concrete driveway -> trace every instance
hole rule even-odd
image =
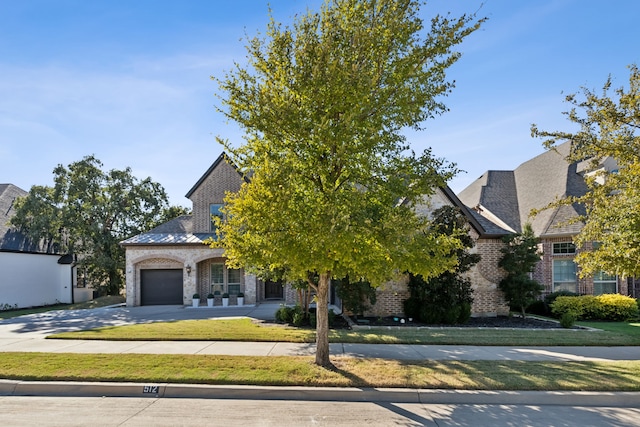
[[[275,313],[281,302],[269,302],[256,305],[221,307],[201,307],[197,308],[181,306],[150,306],[128,307],[122,306],[80,310],[58,310],[22,316],[10,319],[0,320],[0,338],[18,337],[23,338],[35,338],[57,333],[108,326],[118,326],[131,324],[172,321],[192,319],[205,319],[239,317],[249,317],[261,320],[273,320]]]

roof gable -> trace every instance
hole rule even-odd
[[[584,213],[584,208],[579,205],[546,209],[541,211],[536,216],[531,216],[531,210],[543,208],[556,200],[569,196],[580,196],[585,194],[588,190],[583,177],[578,171],[576,164],[565,161],[571,147],[570,142],[566,142],[523,163],[512,171],[488,171],[472,184],[460,192],[460,198],[467,206],[482,206],[519,233],[527,222],[531,223],[534,233],[539,236],[576,233],[582,228],[580,224],[567,225],[568,221]]]
[[[224,162],[234,168],[243,180],[248,181],[247,177],[242,174],[237,167],[228,157],[224,151],[218,157],[208,169],[195,184],[188,192],[185,197],[191,199],[191,197],[194,193],[208,178],[220,165]]]

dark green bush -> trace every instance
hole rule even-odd
[[[526,311],[527,313],[540,315],[545,316],[547,316],[551,314],[549,309],[548,307],[543,300],[537,300],[527,306]]]
[[[458,323],[462,324],[466,323],[470,320],[472,312],[472,307],[470,302],[464,302],[459,306],[460,308],[460,312],[458,315]]]
[[[407,317],[411,317],[417,319],[422,318],[420,313],[422,306],[421,302],[418,298],[412,297],[408,298],[403,303],[404,312]]]
[[[377,300],[376,290],[372,287],[369,282],[365,281],[350,282],[349,276],[337,282],[336,291],[339,298],[341,299],[344,310],[356,316],[361,315],[371,306],[375,304]]]
[[[574,326],[576,319],[577,321],[576,316],[574,313],[570,312],[566,312],[561,316],[560,323],[563,328],[571,328]]]
[[[286,306],[282,305],[275,313],[275,318],[277,322],[286,323],[293,323],[295,314],[303,312],[301,307],[297,305],[292,307],[293,306]]]
[[[445,323],[449,324],[464,323],[469,320],[471,303],[473,303],[471,281],[462,275],[480,261],[480,256],[469,251],[475,244],[468,231],[468,223],[465,217],[459,209],[451,206],[443,206],[433,211],[433,227],[436,232],[457,238],[461,246],[450,255],[458,259],[458,264],[454,270],[446,272],[436,277],[426,280],[420,275],[409,274],[409,286],[410,296],[403,304],[405,315],[429,324]]]
[[[328,321],[329,327],[333,327],[335,325],[336,319],[336,315],[332,308],[328,312]],[[314,326],[315,328],[315,325]]]
[[[472,291],[470,282],[456,274],[448,272],[427,281],[420,276],[410,275],[409,282],[410,297],[403,303],[406,316],[415,318],[424,323],[431,324],[458,324],[467,322],[471,316]]]
[[[309,316],[309,322],[311,327],[315,329],[317,326],[317,318],[315,313],[310,313]]]
[[[306,317],[304,313],[302,312],[294,312],[292,319],[292,324],[297,327],[303,326],[306,322]]]

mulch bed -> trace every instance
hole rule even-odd
[[[351,320],[355,325],[370,326],[386,326],[409,327],[474,327],[497,328],[513,328],[536,329],[554,329],[561,328],[560,323],[529,317],[523,319],[519,317],[496,316],[498,317],[473,317],[465,324],[448,325],[442,324],[425,324],[414,320],[413,318],[410,322],[408,318],[392,317],[359,317],[356,319],[352,317]],[[404,323],[401,322],[404,318]]]

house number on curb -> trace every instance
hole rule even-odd
[[[147,386],[143,386],[143,393],[157,394],[159,391],[159,386],[155,385],[152,386],[148,385]]]

